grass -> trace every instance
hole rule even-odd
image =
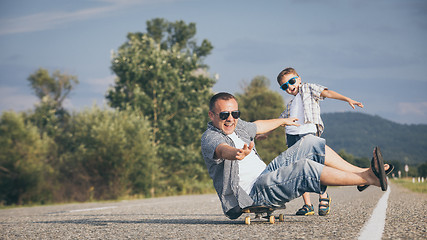
[[[418,178],[415,178],[415,183],[413,183],[413,179],[411,178],[402,178],[398,179],[391,179],[391,181],[395,184],[397,184],[406,188],[414,192],[423,193],[427,193],[427,180],[426,178],[422,184],[422,182],[418,182]]]

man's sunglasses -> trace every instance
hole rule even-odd
[[[284,91],[286,91],[289,87],[289,85],[294,85],[296,82],[296,78],[298,78],[298,76],[294,77],[290,79],[279,87]]]
[[[238,119],[240,116],[241,113],[238,109],[237,111],[227,112],[228,111],[221,112],[218,114],[217,114],[213,112],[215,115],[219,115],[219,118],[222,120],[226,120],[230,116],[230,112],[231,114],[234,119]]]

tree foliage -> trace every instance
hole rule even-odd
[[[131,108],[142,112],[150,121],[153,132],[153,144],[158,148],[158,157],[162,159],[162,169],[170,174],[172,179],[167,182],[168,187],[179,191],[186,192],[187,182],[195,176],[197,180],[205,179],[206,175],[200,152],[200,137],[206,125],[207,119],[207,104],[200,104],[207,102],[212,94],[211,89],[215,81],[208,76],[207,69],[202,60],[211,51],[212,47],[209,41],[205,40],[198,46],[195,40],[196,29],[194,23],[186,24],[182,21],[170,22],[160,19],[155,19],[147,22],[147,33],[129,33],[126,41],[113,56],[111,68],[117,77],[114,87],[108,91],[107,96],[110,106],[119,109]]]
[[[422,164],[418,167],[418,176],[427,177],[427,163],[424,163]]]
[[[30,123],[25,121],[24,115],[11,112],[4,112],[1,117],[0,122],[0,205],[5,204],[28,204],[36,202],[49,202],[51,199],[51,191],[48,180],[51,178],[53,168],[47,163],[47,156],[49,153],[50,147],[53,143],[51,139],[45,135],[40,136],[38,128]]]
[[[47,69],[40,68],[32,74],[27,79],[36,96],[41,100],[36,106],[35,111],[29,119],[40,129],[41,133],[47,133],[49,136],[60,135],[59,131],[59,124],[66,124],[69,115],[63,105],[64,100],[68,97],[70,93],[79,82],[76,76],[61,73],[60,71],[54,71],[51,76]]]
[[[156,43],[160,45],[161,49],[165,50],[169,50],[175,48],[179,51],[187,52],[190,55],[195,55],[202,58],[210,54],[213,47],[209,41],[205,39],[202,41],[201,45],[197,45],[195,38],[196,32],[196,23],[189,23],[188,25],[183,21],[169,22],[164,19],[160,18],[156,18],[147,22],[147,31],[146,35],[153,39]],[[138,37],[142,37],[145,33],[135,33]]]
[[[78,84],[79,82],[76,76],[65,74],[60,73],[60,71],[55,71],[50,77],[48,70],[41,68],[27,78],[35,94],[40,100],[47,101],[52,101],[55,103],[55,107],[58,109],[62,108],[63,101],[64,101],[74,87],[74,85]]]
[[[239,104],[239,108],[242,113],[241,118],[246,121],[253,121],[257,120],[277,118],[284,109],[284,101],[281,95],[278,93],[269,89],[269,80],[263,76],[254,77],[251,82],[244,87],[242,94],[235,94]],[[280,127],[272,132],[266,140],[256,140],[256,147],[258,152],[264,161],[268,163],[281,153],[287,149],[286,142],[285,131],[283,127]]]
[[[140,112],[127,110],[119,111],[102,110],[95,107],[73,115],[70,126],[64,133],[67,137],[67,151],[61,154],[60,180],[65,187],[60,194],[69,198],[78,200],[97,199],[115,199],[124,195],[140,194],[150,196],[150,191],[156,183],[151,181],[158,171],[154,146],[151,141],[151,129],[148,121]]]

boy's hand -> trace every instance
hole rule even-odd
[[[284,120],[284,124],[283,122],[282,126],[299,126],[301,125],[295,122],[299,120],[296,118],[285,118]]]
[[[238,151],[236,155],[236,159],[238,160],[242,160],[248,155],[249,155],[252,150],[254,146],[254,142],[252,140],[250,144],[251,145],[244,144],[243,148],[242,149],[238,149]]]
[[[351,99],[350,98],[348,102],[352,108],[355,109],[355,105],[361,108],[365,107],[364,106],[361,102],[358,102]]]

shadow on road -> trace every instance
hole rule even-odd
[[[244,222],[237,220],[217,220],[195,219],[151,219],[129,220],[103,220],[91,219],[85,218],[87,219],[65,220],[47,221],[35,222],[33,223],[52,224],[78,224],[98,226],[106,226],[110,224],[179,224],[186,224],[195,225],[199,224],[202,225],[206,224],[208,225],[212,224],[216,225],[221,224],[244,224]]]
[[[160,214],[158,215],[146,215],[146,219],[143,215],[137,215],[143,219],[133,220],[101,220],[98,215],[92,215],[91,214],[92,218],[87,218],[91,216],[86,215],[85,218],[80,219],[76,219],[44,221],[35,222],[33,223],[50,224],[77,224],[97,226],[106,226],[112,224],[166,224],[189,225],[237,225],[244,224],[244,218],[240,218],[236,220],[215,220],[224,216],[219,214],[187,214],[183,215],[177,214]],[[290,219],[290,215],[285,214],[285,218],[294,222],[299,222],[294,216]],[[108,215],[112,217],[115,216],[119,216],[124,217],[120,214],[118,215]],[[208,217],[217,218],[215,219],[208,219]],[[160,216],[163,218],[152,218],[154,217],[158,217]]]

